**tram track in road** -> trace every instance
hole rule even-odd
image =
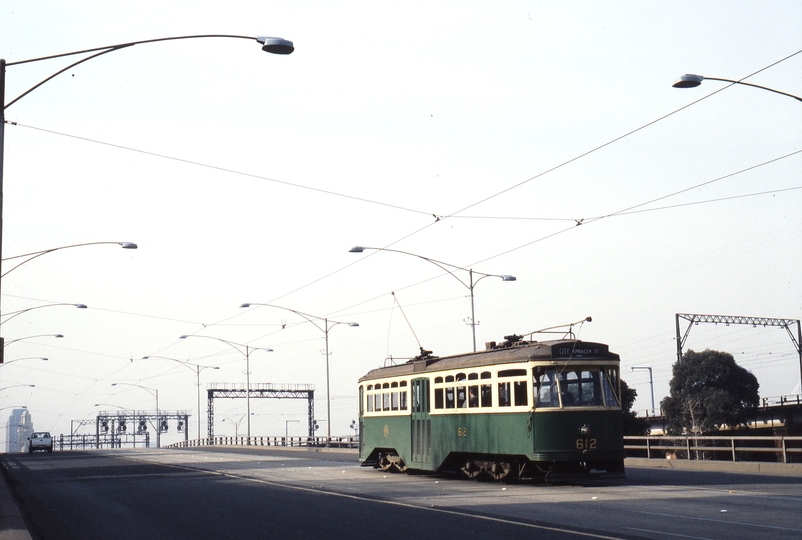
[[[216,453],[219,461],[209,460],[209,464],[226,469],[224,474],[241,481],[259,482],[288,489],[305,489],[316,493],[357,499],[390,506],[416,508],[428,511],[446,512],[456,516],[495,520],[499,522],[600,538],[720,538],[724,536],[739,538],[738,532],[747,528],[765,533],[773,531],[791,538],[802,536],[802,527],[786,527],[751,521],[734,520],[735,515],[767,513],[780,502],[781,511],[794,512],[802,508],[802,497],[784,495],[781,487],[774,491],[759,483],[758,490],[744,488],[732,479],[732,484],[692,485],[691,477],[683,475],[676,479],[690,484],[668,483],[648,475],[635,481],[598,479],[550,484],[480,482],[440,475],[414,475],[394,474],[358,467],[353,463],[327,462],[307,465],[303,458],[284,457],[273,460],[268,468],[261,469],[260,458],[252,456],[252,462]],[[680,525],[660,531],[648,526],[657,517],[676,524],[699,522],[718,529],[718,534],[706,536],[690,527],[682,534]],[[687,512],[659,512],[659,508],[667,505]],[[719,513],[727,507],[728,516],[719,518]],[[571,518],[572,513],[582,515],[583,519]],[[620,519],[609,519],[616,514]]]
[[[378,498],[374,495],[367,495],[343,492],[321,486],[303,486],[285,481],[262,478],[249,474],[210,470],[206,468],[180,464],[157,462],[164,466],[185,470],[189,472],[210,474],[235,480],[304,492],[350,499],[369,503],[409,509],[483,521],[568,536],[565,537],[588,538],[603,540],[626,540],[626,537],[612,535],[542,523],[512,519],[506,517],[458,510],[439,506],[435,504],[425,505],[405,501],[401,501]],[[151,464],[155,461],[129,456],[118,456],[124,459]],[[467,485],[468,481],[453,480]],[[418,478],[434,478],[431,476],[422,476]],[[475,498],[476,494],[470,495]],[[503,487],[498,489],[507,489]]]

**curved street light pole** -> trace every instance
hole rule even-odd
[[[4,157],[5,109],[9,107],[42,85],[73,67],[102,55],[137,45],[169,41],[205,38],[222,38],[254,40],[261,45],[262,50],[269,53],[283,55],[289,55],[295,50],[292,42],[278,37],[229,35],[225,34],[205,34],[203,35],[189,35],[168,37],[136,41],[64,53],[18,61],[8,62],[4,59],[0,59],[0,115],[0,260],[2,260],[3,228],[3,183]],[[6,76],[6,67],[52,59],[73,56],[76,55],[88,55],[49,76],[7,103],[5,98]]]
[[[35,387],[35,385],[33,384],[15,384],[17,385],[12,385],[1,388],[0,387],[0,391],[2,391],[10,388],[21,387]]]
[[[712,77],[706,77],[701,75],[691,74],[684,74],[672,86],[675,88],[691,88],[700,86],[703,80],[712,80],[725,82],[747,86],[765,90],[792,98],[802,102],[802,97],[797,96],[792,94],[780,91],[767,87],[732,79]]]
[[[61,334],[40,334],[36,335],[26,336],[25,337],[13,339],[13,340],[4,341],[3,346],[7,346],[13,343],[23,340],[35,338],[40,337],[48,337],[61,338],[65,337]]]
[[[159,404],[158,389],[151,388],[136,384],[130,383],[112,383],[111,386],[116,386],[120,385],[133,386],[143,389],[149,392],[155,396],[156,404],[156,428],[157,448],[160,448],[160,440],[161,424]]]
[[[136,249],[138,248],[137,244],[130,242],[92,242],[88,243],[85,243],[63,246],[15,256],[9,257],[2,260],[3,262],[25,257],[28,257],[26,259],[20,262],[10,269],[0,275],[0,278],[4,277],[12,271],[32,260],[46,254],[59,250],[77,247],[105,244],[112,244],[121,246],[124,249]]]
[[[87,309],[87,305],[79,303],[77,304],[67,303],[51,303],[53,304],[48,304],[36,306],[29,308],[12,312],[2,314],[1,317],[10,316],[1,322],[0,320],[0,325],[4,324],[10,320],[22,314],[32,310],[48,307],[65,305],[68,306],[73,306],[79,309]]]
[[[329,345],[329,340],[328,333],[332,327],[342,324],[357,328],[359,324],[355,322],[350,322],[332,321],[327,318],[312,315],[288,308],[271,304],[261,303],[243,303],[239,308],[247,308],[253,306],[260,306],[271,307],[292,312],[302,317],[311,323],[325,334],[326,387],[327,393],[327,439],[326,446],[329,446],[331,435],[331,409],[330,386]],[[316,320],[325,322],[323,328],[314,321]]]
[[[16,362],[22,360],[35,359],[37,360],[48,361],[48,358],[44,357],[26,357],[22,358],[19,358],[8,361],[1,364],[0,363],[0,368],[1,368],[8,365],[8,364]]]
[[[5,354],[5,348],[9,345],[16,342],[23,340],[41,337],[50,337],[61,338],[65,337],[61,334],[41,334],[37,335],[33,335],[6,341],[0,336],[0,365],[4,364]]]
[[[407,255],[419,258],[435,265],[448,273],[469,290],[470,301],[471,305],[471,319],[473,352],[476,352],[476,333],[475,328],[477,324],[475,319],[474,288],[478,282],[487,277],[497,277],[506,282],[516,281],[517,277],[507,274],[503,275],[491,274],[476,272],[472,269],[461,267],[416,254],[408,252],[386,248],[355,246],[348,251],[354,253],[361,253],[367,250],[385,251]],[[449,268],[468,272],[469,276],[469,282],[467,283],[461,279]],[[482,276],[474,281],[474,273]]]
[[[170,360],[178,363],[187,368],[196,372],[197,400],[197,413],[198,433],[197,438],[202,439],[201,430],[201,402],[200,379],[200,372],[206,369],[219,369],[219,366],[201,366],[198,364],[173,358],[161,356],[144,356],[142,360],[151,359],[155,359]]]
[[[251,429],[250,412],[250,379],[249,356],[251,351],[262,350],[266,352],[273,352],[271,348],[253,347],[249,345],[237,343],[211,336],[195,335],[182,335],[179,339],[184,339],[192,337],[197,338],[204,338],[219,341],[228,345],[246,357],[246,398],[247,430],[248,444],[250,444]]]

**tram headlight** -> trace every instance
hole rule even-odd
[[[585,423],[580,429],[580,431],[581,435],[586,437],[591,435],[592,431],[589,425]]]

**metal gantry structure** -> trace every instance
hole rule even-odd
[[[160,433],[165,433],[169,428],[171,421],[175,422],[176,432],[183,432],[185,441],[188,440],[188,432],[187,428],[189,415],[188,411],[164,411],[152,412],[131,410],[133,411],[101,411],[96,418],[96,431],[95,436],[96,448],[108,447],[117,448],[129,443],[135,448],[140,440],[143,446],[148,447],[150,439],[149,427]]]
[[[292,399],[306,399],[308,404],[308,435],[312,438],[315,434],[314,396],[314,386],[307,384],[283,384],[261,383],[251,385],[250,390],[244,385],[221,383],[209,383],[207,387],[208,405],[208,439],[214,439],[214,398],[255,398]]]
[[[732,324],[742,324],[766,327],[782,327],[787,331],[799,358],[800,380],[802,384],[802,350],[799,345],[802,341],[802,332],[799,319],[788,319],[740,316],[676,313],[675,317],[676,327],[677,361],[682,362],[682,350],[692,327],[697,324],[702,323],[724,324],[728,326]],[[687,320],[688,324],[683,335],[680,328],[680,319]],[[792,330],[792,325],[796,325],[796,336]]]

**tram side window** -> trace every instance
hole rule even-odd
[[[466,379],[466,375],[463,373],[458,373],[455,378],[457,382],[461,382],[462,384],[457,386],[456,389],[457,408],[466,408],[468,404],[466,386],[464,386]]]
[[[515,378],[520,380],[499,381],[499,407],[505,407],[514,405],[517,406],[526,406],[528,403],[528,386],[527,373],[525,369],[511,369],[498,372],[499,379],[506,378]]]
[[[507,407],[511,405],[510,392],[510,382],[498,382],[498,389],[499,387],[498,393],[499,407]]]
[[[479,407],[479,387],[477,383],[479,378],[478,373],[470,373],[468,376],[469,385],[468,388],[468,407],[473,408]]]
[[[399,407],[399,394],[397,390],[398,388],[398,383],[394,382],[391,386],[392,390],[391,395],[391,410],[397,411]]]
[[[451,409],[455,408],[455,387],[446,387],[445,390],[445,406],[447,409]]]
[[[444,388],[435,388],[434,393],[434,409],[444,409]],[[443,383],[443,377],[436,377],[434,380],[435,385]]]
[[[373,400],[373,396],[368,393],[367,396],[367,411],[372,413],[374,404]],[[372,385],[368,385],[367,388],[367,392],[371,392],[373,387]]]
[[[514,384],[514,402],[515,406],[526,406],[528,403],[528,396],[527,392],[528,384],[526,381],[516,381]]]
[[[382,387],[383,391],[382,396],[382,410],[390,410],[390,400],[389,383],[384,383]]]
[[[488,380],[487,382],[483,382],[481,386],[481,407],[492,407],[492,385],[489,381],[492,376],[490,372],[481,372],[481,380]]]
[[[455,388],[452,386],[450,386],[445,389],[445,406],[447,409],[451,409],[455,408]],[[455,378],[452,374],[445,377],[445,382],[446,384],[455,382]]]
[[[400,402],[399,404],[400,410],[407,410],[407,382],[403,380],[400,384],[399,400]]]

